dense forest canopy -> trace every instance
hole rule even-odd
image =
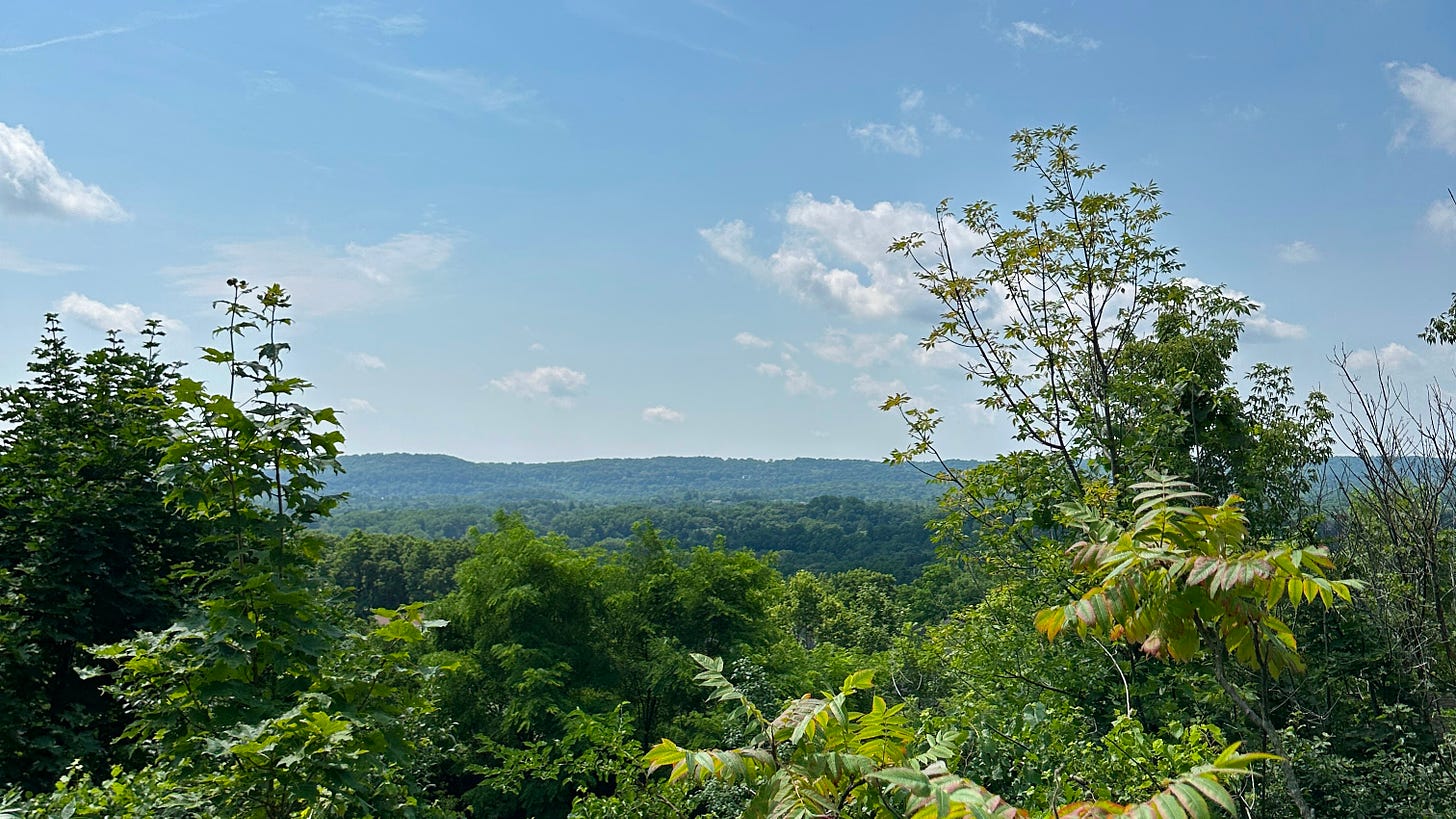
[[[1247,298],[1193,278],[1154,231],[1164,216],[1155,184],[1104,191],[1101,166],[1082,160],[1074,128],[1018,131],[1012,165],[1040,190],[1019,209],[941,203],[935,229],[885,240],[942,309],[923,344],[961,356],[982,408],[1010,419],[1020,448],[981,464],[950,459],[937,441],[948,416],[902,392],[885,399],[909,435],[880,478],[842,477],[860,465],[699,460],[500,466],[397,455],[347,461],[337,412],[306,403],[310,383],[288,370],[291,299],[282,288],[229,280],[219,331],[197,370],[162,362],[155,322],[134,351],[118,336],[82,355],[50,316],[24,383],[0,390],[0,816],[273,817],[990,817],[1456,815],[1456,640],[1456,404],[1434,387],[1423,406],[1385,373],[1362,381],[1342,359],[1343,397],[1296,393],[1289,369],[1261,362],[1238,374],[1231,362],[1254,306]],[[1429,343],[1452,344],[1456,305],[1425,329]],[[941,493],[932,511],[900,493],[929,479]],[[830,496],[866,483],[895,488],[879,499]],[[950,235],[964,227],[988,239],[967,257]],[[411,495],[437,498],[415,510],[382,502]],[[1354,461],[1328,469],[1337,441]],[[744,497],[743,479],[779,495]],[[343,486],[366,496],[345,512]],[[484,513],[481,499],[521,508]]]

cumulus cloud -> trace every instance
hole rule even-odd
[[[778,248],[766,258],[751,250],[752,229],[739,219],[699,231],[714,252],[724,260],[778,286],[782,291],[837,312],[864,319],[890,318],[905,313],[920,299],[928,300],[911,271],[912,266],[906,259],[886,254],[886,247],[893,238],[934,228],[934,215],[922,205],[880,202],[864,210],[836,197],[824,202],[801,192],[792,199],[782,219],[786,230]],[[960,225],[951,225],[952,251],[967,254],[984,243]]]
[[[33,259],[14,249],[4,245],[0,245],[0,272],[8,272],[35,275],[50,275],[81,270],[81,266]]]
[[[318,18],[341,30],[363,29],[386,36],[420,35],[426,30],[426,21],[421,15],[414,13],[391,13],[381,10],[374,4],[347,2],[327,6],[318,13]]]
[[[114,199],[98,186],[88,184],[60,171],[46,154],[43,145],[23,126],[10,126],[0,121],[0,212],[49,216],[66,219],[120,221],[130,217]]]
[[[64,321],[74,320],[101,331],[117,330],[130,333],[140,332],[148,320],[154,319],[162,323],[164,329],[181,327],[179,323],[157,313],[146,314],[139,306],[128,303],[112,305],[73,292],[63,297],[55,306]]]
[[[196,265],[166,268],[163,273],[174,277],[196,293],[216,293],[225,279],[235,277],[257,284],[279,282],[294,296],[293,302],[302,312],[325,314],[368,308],[412,293],[414,280],[443,266],[453,254],[453,240],[440,235],[421,233],[402,233],[376,244],[349,243],[339,250],[303,239],[282,239],[216,244],[213,260]]]
[[[1018,47],[1023,48],[1032,43],[1039,42],[1059,46],[1066,46],[1084,50],[1094,50],[1100,46],[1100,42],[1088,37],[1058,33],[1038,23],[1026,21],[1017,21],[1004,34],[1005,38]]]
[[[515,396],[533,400],[544,400],[552,405],[567,408],[573,405],[576,397],[587,384],[586,374],[564,366],[543,366],[531,370],[515,371],[490,382],[490,387]]]
[[[644,408],[640,416],[644,422],[665,423],[682,423],[685,417],[682,412],[661,405]]]
[[[362,369],[373,370],[386,369],[386,364],[382,359],[372,354],[361,352],[356,352],[349,356],[351,362],[357,367]]]
[[[1421,124],[1430,142],[1452,154],[1456,154],[1456,80],[1443,75],[1429,64],[1413,66],[1402,63],[1389,63],[1386,67],[1392,74],[1399,92],[1411,106],[1415,120]],[[1408,122],[1394,138],[1397,143],[1403,141],[1412,124]]]
[[[1387,371],[1398,370],[1413,360],[1416,356],[1410,349],[1396,342],[1392,342],[1378,350],[1368,349],[1357,350],[1346,355],[1344,360],[1347,367],[1352,371],[1369,371],[1378,368]]]
[[[836,329],[827,329],[820,340],[809,343],[809,349],[822,359],[836,363],[849,364],[859,369],[890,360],[906,348],[908,337],[905,333],[897,333],[886,336],[874,334],[858,334]]]
[[[740,346],[751,348],[766,348],[772,346],[773,342],[745,331],[735,335],[733,341]]]
[[[1245,330],[1253,337],[1273,341],[1296,340],[1304,339],[1307,334],[1306,328],[1301,325],[1293,324],[1261,315],[1256,315],[1244,321]]]
[[[791,359],[786,358],[784,364],[760,363],[755,370],[760,374],[782,380],[786,392],[791,395],[812,395],[820,397],[828,397],[834,395],[834,390],[821,385],[807,372],[796,366]]]
[[[868,147],[899,154],[918,157],[922,152],[922,145],[916,126],[907,124],[895,125],[889,123],[871,122],[863,125],[850,127],[850,134]]]
[[[1278,246],[1277,255],[1282,262],[1289,264],[1302,264],[1317,261],[1320,257],[1318,250],[1311,244],[1302,240],[1297,240],[1290,243]]]
[[[915,110],[919,108],[923,105],[925,98],[925,92],[921,89],[904,88],[899,92],[900,102],[900,110],[907,113]]]
[[[1456,238],[1456,203],[1448,198],[1435,200],[1426,211],[1423,222],[1427,229],[1438,236],[1449,238]]]

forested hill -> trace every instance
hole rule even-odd
[[[648,502],[775,500],[804,501],[827,495],[855,497],[867,500],[932,501],[940,492],[912,467],[892,467],[876,461],[802,458],[770,461],[705,457],[661,457],[642,459],[605,459],[552,463],[476,463],[445,455],[395,454],[367,454],[341,457],[346,473],[329,479],[330,490],[350,493],[350,507],[394,506],[406,501],[414,506],[465,500],[500,505],[523,500],[563,500],[607,504]],[[950,465],[962,469],[973,465],[973,461],[953,461]]]

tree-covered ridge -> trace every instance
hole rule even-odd
[[[346,472],[333,482],[338,491],[349,493],[354,509],[405,501],[413,507],[463,501],[500,506],[526,501],[557,500],[612,504],[655,502],[771,500],[805,501],[827,495],[865,499],[932,502],[939,492],[921,477],[907,470],[885,470],[879,461],[800,458],[781,460],[730,459],[706,457],[664,457],[641,459],[603,459],[558,463],[476,463],[445,455],[368,454],[341,456],[340,463]],[[960,469],[975,465],[971,462],[955,462]]]

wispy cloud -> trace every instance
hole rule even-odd
[[[919,108],[923,105],[925,98],[925,94],[922,89],[912,88],[904,88],[899,93],[900,101],[899,105],[900,109],[903,113],[909,113]]]
[[[385,362],[377,356],[368,353],[360,352],[356,352],[349,356],[350,361],[357,367],[361,369],[372,370],[379,370],[387,368]]]
[[[662,14],[646,15],[630,12],[622,4],[608,0],[589,0],[571,4],[571,8],[578,14],[621,34],[640,39],[660,43],[710,57],[743,63],[746,59],[738,53],[707,43],[666,26]],[[741,19],[722,3],[711,0],[699,2],[693,4],[721,17],[742,23]]]
[[[964,131],[960,128],[954,125],[950,120],[940,113],[932,113],[930,127],[933,134],[953,139],[961,139],[964,135]]]
[[[895,125],[887,123],[872,122],[857,126],[850,126],[849,133],[868,147],[909,156],[920,156],[922,152],[922,144],[916,127],[912,125]]]
[[[0,121],[0,211],[21,214],[35,214],[85,220],[120,221],[127,219],[128,215],[116,201],[98,186],[86,184],[59,170],[45,152],[43,145],[23,126],[11,127]]]
[[[1277,253],[1279,259],[1286,264],[1302,264],[1309,263],[1319,260],[1320,254],[1314,246],[1304,240],[1297,240],[1290,243],[1279,246]]]
[[[1411,106],[1415,119],[1402,126],[1393,139],[1394,144],[1403,143],[1406,134],[1417,121],[1421,124],[1430,142],[1449,153],[1456,154],[1456,79],[1445,76],[1428,64],[1413,66],[1402,63],[1388,63],[1385,68],[1392,73],[1399,92]]]
[[[870,406],[877,407],[881,405],[888,396],[905,392],[907,386],[898,379],[894,379],[883,381],[877,380],[866,374],[860,374],[852,381],[851,390],[868,398]]]
[[[743,347],[756,348],[767,348],[772,346],[773,342],[745,331],[737,334],[733,339],[735,343]]]
[[[768,362],[759,364],[756,368],[756,373],[782,380],[785,391],[791,395],[811,395],[823,398],[831,397],[835,391],[820,384],[807,372],[793,363],[792,359],[786,359],[782,365]]]
[[[101,331],[118,330],[130,333],[137,333],[143,328],[148,320],[157,320],[166,328],[179,328],[180,324],[158,313],[147,313],[134,304],[126,303],[111,305],[74,292],[63,297],[55,307],[63,320],[74,320]]]
[[[743,18],[724,3],[713,0],[689,0],[696,6],[708,10],[723,18],[740,24],[746,22]]]
[[[327,6],[318,13],[318,17],[336,28],[344,30],[363,29],[385,36],[406,36],[423,34],[427,27],[425,18],[417,13],[393,13],[380,10],[378,4],[347,2]]]
[[[808,345],[810,350],[826,361],[851,365],[859,369],[887,361],[899,355],[907,346],[908,336],[902,332],[889,335],[859,334],[837,329],[827,329],[820,339]]]
[[[18,251],[6,245],[0,245],[0,271],[43,276],[77,271],[83,268],[78,265],[59,263],[33,259]]]
[[[1040,42],[1058,46],[1065,46],[1084,50],[1094,50],[1100,47],[1100,42],[1089,37],[1058,33],[1036,22],[1024,21],[1016,21],[1004,34],[1005,38],[1018,47],[1023,48],[1034,42]]]
[[[223,280],[233,276],[258,284],[278,282],[290,291],[299,310],[317,315],[363,309],[413,293],[415,280],[442,267],[453,255],[454,241],[446,236],[426,233],[402,233],[375,244],[348,243],[341,250],[302,239],[276,239],[215,245],[213,259],[200,264],[166,268],[162,272],[175,278],[197,293],[215,293]]]
[[[667,423],[682,423],[685,419],[684,414],[678,411],[661,405],[644,408],[640,416],[644,422]]]
[[[195,19],[205,16],[216,10],[213,5],[189,12],[174,14],[147,14],[129,23],[100,27],[81,32],[56,36],[46,39],[12,45],[0,46],[0,55],[20,54],[56,46],[86,41],[133,32],[161,22],[180,21]]]
[[[1456,238],[1456,202],[1448,198],[1435,200],[1428,208],[1423,219],[1424,226],[1434,234],[1443,238]]]
[[[585,373],[563,366],[543,366],[531,370],[515,371],[490,382],[491,388],[519,397],[532,400],[543,400],[552,405],[564,408],[573,406],[577,395],[584,389],[588,381]]]
[[[408,66],[379,65],[380,82],[353,82],[358,89],[388,99],[452,112],[480,112],[496,114],[507,114],[532,101],[536,95],[535,91],[523,87],[513,78],[494,78],[463,68],[427,68]]]

